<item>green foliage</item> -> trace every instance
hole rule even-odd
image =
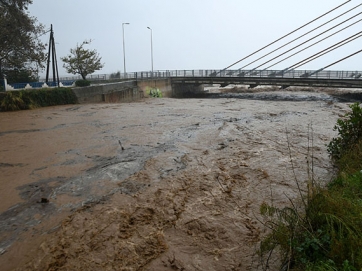
[[[16,69],[14,70],[6,70],[2,71],[6,74],[8,84],[19,83],[25,83],[36,82],[38,81],[34,74],[33,74],[31,70],[21,69]]]
[[[352,200],[341,193],[343,190],[338,189],[329,191],[323,190],[315,192],[308,202],[307,208],[304,213],[294,208],[287,207],[280,209],[264,204],[261,208],[261,212],[267,219],[266,225],[271,229],[271,233],[262,240],[260,247],[260,252],[262,259],[271,252],[279,250],[282,266],[287,267],[293,270],[360,270],[362,266],[362,220],[361,208],[362,210],[362,201]],[[359,190],[362,190],[361,184]]]
[[[4,73],[8,75],[11,71],[20,70],[26,70],[32,72],[37,72],[38,68],[43,68],[46,57],[45,46],[38,37],[45,32],[44,26],[38,23],[35,17],[31,16],[28,11],[28,5],[32,4],[32,0],[0,0],[0,78],[3,78]],[[11,81],[11,75],[7,78]]]
[[[306,197],[304,208],[297,208],[296,203],[291,201],[292,207],[277,208],[264,203],[259,210],[266,220],[265,225],[271,229],[271,233],[262,240],[260,248],[260,254],[266,263],[273,251],[280,251],[283,270],[336,270],[353,271],[362,270],[362,166],[362,111],[358,103],[349,106],[353,112],[346,113],[344,120],[338,120],[334,129],[338,130],[339,136],[333,139],[328,146],[328,150],[339,170],[337,177],[325,188],[309,187]]]
[[[77,80],[75,83],[76,86],[79,87],[83,87],[90,86],[91,82],[87,80]]]
[[[358,142],[362,139],[362,110],[359,103],[355,103],[349,106],[353,110],[347,113],[343,119],[338,119],[337,123],[333,130],[338,130],[338,137],[332,139],[328,146],[328,151],[331,156],[334,160],[339,160],[344,154],[348,152],[355,147]]]
[[[157,88],[148,88],[146,91],[147,94],[151,97],[158,98],[162,98],[163,96],[161,91]]]
[[[362,138],[358,140],[358,142],[349,151],[342,154],[339,159],[334,159],[334,164],[338,167],[339,171],[339,175],[352,174],[362,169]]]
[[[48,106],[68,104],[73,104],[77,103],[77,99],[74,93],[71,89],[67,88],[56,88],[52,89],[27,90],[17,91],[11,91],[0,94],[0,111],[11,111],[29,109]]]
[[[70,54],[66,56],[61,58],[64,63],[63,67],[67,70],[68,73],[75,74],[80,74],[85,81],[87,75],[93,73],[98,70],[102,69],[105,65],[101,63],[101,58],[96,50],[85,49],[84,46],[90,44],[92,40],[85,40],[79,45],[74,48],[70,49]]]
[[[13,111],[17,110],[26,109],[26,105],[22,98],[22,94],[20,92],[16,92],[10,91],[11,92],[6,92],[3,96],[1,100],[0,109],[2,111]]]

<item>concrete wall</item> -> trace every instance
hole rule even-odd
[[[137,84],[139,88],[144,94],[145,97],[149,97],[148,93],[147,93],[150,88],[158,88],[162,93],[163,97],[172,97],[172,89],[171,80],[169,79],[165,79],[153,80],[152,79],[148,80],[138,81]]]
[[[144,97],[149,97],[148,92],[150,88],[158,88],[162,93],[162,97],[182,98],[201,97],[205,94],[204,89],[204,85],[196,84],[189,84],[177,83],[171,84],[171,79],[154,80],[137,81],[131,81],[114,83],[95,85],[89,86],[89,87],[73,88],[73,90],[78,99],[79,103],[93,103],[106,102],[110,103],[129,102],[136,101]]]
[[[137,86],[136,82],[123,82],[107,84],[95,85],[87,87],[73,88],[73,92],[74,92],[78,99],[79,103],[88,103],[107,102],[111,103],[122,102],[129,102],[138,100],[143,98],[143,93]]]

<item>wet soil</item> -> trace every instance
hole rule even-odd
[[[0,148],[0,267],[4,270],[261,270],[260,261],[256,255],[259,239],[267,233],[258,209],[263,202],[284,206],[290,199],[298,201],[299,194],[294,174],[305,191],[305,181],[311,176],[311,163],[314,176],[322,185],[333,177],[333,170],[325,148],[335,134],[333,130],[336,120],[348,111],[348,103],[342,103],[328,94],[316,92],[296,92],[268,93],[260,91],[257,96],[242,99],[229,93],[215,99],[146,99],[140,102],[127,104],[99,104],[60,106],[27,111],[0,113]],[[290,98],[277,99],[275,95]]]

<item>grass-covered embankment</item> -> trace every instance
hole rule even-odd
[[[278,251],[281,257],[281,270],[338,270],[349,271],[362,270],[362,109],[358,103],[351,105],[352,111],[346,114],[344,118],[338,120],[335,128],[338,132],[338,137],[333,139],[328,146],[328,151],[338,170],[336,178],[326,187],[321,188],[315,185],[314,180],[309,180],[308,195],[303,195],[302,202],[303,208],[298,208],[296,203],[291,201],[291,206],[279,208],[265,204],[261,205],[261,212],[266,218],[266,225],[271,229],[271,233],[262,241],[260,251],[265,270],[268,270],[268,262],[272,253]]]
[[[17,91],[12,91],[4,92],[0,93],[0,111],[10,111],[30,109],[49,106],[69,104],[73,104],[77,103],[77,98],[72,89],[68,88],[54,88],[50,89],[25,90]]]

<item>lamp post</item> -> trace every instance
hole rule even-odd
[[[152,34],[152,29],[150,27],[146,27],[151,31],[151,59],[152,71],[152,75],[153,73],[153,49]]]
[[[124,30],[124,25],[129,25],[129,23],[122,23],[122,27],[123,43],[123,49],[124,65],[124,73],[126,73],[126,65],[125,50],[125,45]]]

